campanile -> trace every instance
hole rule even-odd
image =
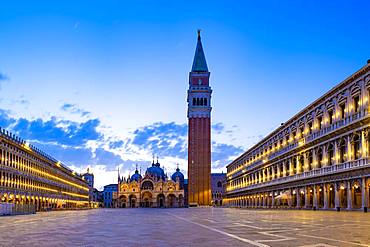
[[[189,188],[188,193],[188,197],[189,205],[211,205],[211,117],[211,97],[212,91],[209,85],[210,72],[208,70],[200,36],[200,30],[198,30],[198,36],[196,49],[191,72],[189,74],[189,86],[187,98],[188,106],[188,110],[187,114],[188,120],[188,184]]]

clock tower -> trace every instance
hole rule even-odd
[[[211,205],[211,120],[211,97],[212,91],[209,83],[210,73],[208,69],[201,41],[200,30],[198,30],[198,36],[196,49],[191,72],[189,74],[189,86],[187,98],[188,106],[188,110],[187,114],[188,120],[188,199],[190,206],[203,205]]]

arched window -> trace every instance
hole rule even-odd
[[[334,148],[332,144],[330,146],[329,144],[328,151],[328,165],[332,165],[334,161]]]
[[[313,159],[312,152],[309,152],[308,157],[308,168],[307,166],[308,170],[309,172],[312,168]]]
[[[305,156],[301,155],[299,157],[299,164],[301,168],[304,164],[304,157]]]
[[[204,98],[204,105],[207,106],[208,105],[207,102],[207,98]]]
[[[200,101],[200,105],[203,106],[203,98],[201,98]]]
[[[342,139],[339,143],[339,163],[343,163],[346,159],[346,142]]]
[[[329,110],[328,112],[329,124],[331,125],[333,122],[333,110]]]
[[[317,168],[321,168],[322,164],[323,156],[322,148],[319,148],[318,153],[318,154],[317,158],[318,156],[317,161]]]
[[[193,106],[197,105],[196,104],[196,98],[193,98]]]
[[[143,190],[153,190],[154,187],[152,182],[148,181],[144,181],[146,182],[143,182],[142,187]]]
[[[354,159],[359,159],[360,157],[360,140],[359,135],[355,135],[353,139],[353,145],[354,155]]]
[[[309,122],[308,125],[309,134],[312,134],[312,122]]]
[[[354,111],[356,114],[359,110],[359,96],[358,95],[353,98],[354,104]]]
[[[222,187],[222,182],[220,181],[217,182],[217,187],[220,187],[218,188]]]
[[[198,97],[197,100],[197,104],[195,105],[199,106],[200,105],[200,101]]]
[[[345,115],[346,104],[345,103],[341,103],[343,104],[340,104],[339,109],[340,107],[340,115],[341,119],[344,119]]]
[[[317,119],[318,126],[318,130],[321,130],[322,128],[322,116],[319,116]]]

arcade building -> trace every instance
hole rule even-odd
[[[369,112],[370,106],[369,100],[370,94],[370,60],[369,63],[337,85],[318,99],[302,110],[258,143],[241,155],[227,166],[227,198],[223,200],[228,206],[247,207],[276,208],[276,207],[335,210],[362,210],[366,212],[369,206],[370,188],[370,116]]]
[[[160,163],[153,160],[152,165],[146,169],[145,176],[142,176],[136,167],[135,173],[127,178],[118,178],[118,191],[113,193],[115,207],[124,208],[128,208],[147,207],[154,208],[158,207],[162,208],[184,207],[184,175],[181,173],[179,168],[177,168],[175,173],[169,179],[160,165]]]
[[[87,183],[81,176],[50,156],[11,133],[0,128],[0,203],[11,204],[21,207],[22,205],[31,207],[38,211],[57,209],[86,208],[90,207],[89,194],[89,187]]]

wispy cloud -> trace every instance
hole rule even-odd
[[[218,122],[218,123],[213,124],[212,126],[212,130],[216,132],[218,134],[222,133],[224,131],[225,127],[223,123]]]
[[[9,77],[4,74],[0,72],[0,81],[10,80],[9,79]]]
[[[187,128],[186,124],[177,124],[173,122],[167,123],[158,122],[153,124],[142,127],[134,131],[134,137],[131,142],[131,144],[150,151],[152,153],[161,156],[170,156],[177,157],[182,159],[186,159],[187,152],[186,148],[187,148],[186,144]]]
[[[10,80],[9,79],[9,77],[3,73],[0,72],[0,91],[2,88],[2,82]]]
[[[74,29],[78,29],[80,25],[80,22],[76,21],[78,22],[75,22],[73,27]]]
[[[84,110],[80,108],[76,105],[74,104],[66,103],[61,106],[61,110],[74,114],[77,114],[81,116],[82,117],[88,116],[91,113],[88,111]]]
[[[130,136],[123,138],[112,136],[102,131],[101,122],[98,118],[78,122],[52,117],[48,120],[44,120],[39,118],[35,119],[17,118],[12,117],[9,112],[0,109],[0,125],[18,134],[20,137],[29,141],[55,158],[70,166],[75,167],[82,171],[88,167],[99,167],[98,170],[104,169],[104,174],[108,174],[120,167],[122,172],[127,174],[133,170],[136,162],[143,168],[143,172],[145,172],[145,168],[150,165],[151,154],[159,155],[165,166],[167,171],[171,172],[176,169],[176,163],[180,163],[186,175],[187,157],[187,125],[173,122],[168,123],[158,122],[140,127],[130,133]],[[236,146],[218,141],[212,141],[212,167],[216,169],[224,168],[232,159],[243,151],[241,147]],[[211,127],[214,132],[223,134],[228,131],[222,123],[217,123]],[[62,106],[66,110],[77,109],[77,107],[71,104],[66,104]]]

